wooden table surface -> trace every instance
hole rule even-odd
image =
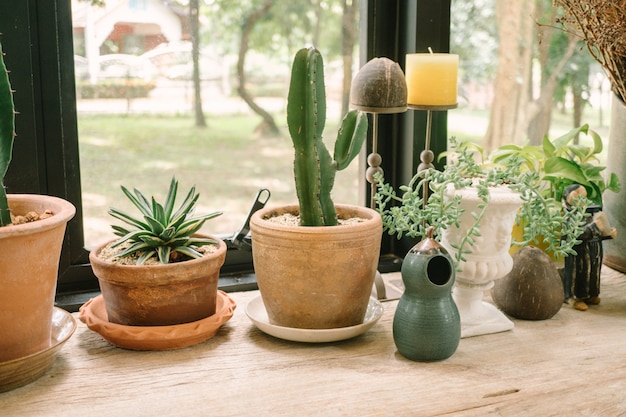
[[[398,355],[393,341],[391,328],[396,301],[384,302],[384,316],[367,333],[348,341],[315,345],[284,341],[262,333],[251,322],[245,314],[245,304],[259,292],[230,293],[238,304],[235,315],[213,338],[204,343],[177,351],[157,352],[136,352],[113,347],[80,322],[75,333],[63,348],[49,371],[30,385],[0,395],[0,416],[12,417],[135,416],[430,416],[626,416],[626,277],[605,267],[602,285],[603,304],[580,313],[566,304],[554,318],[544,321],[515,321],[514,331],[462,339],[456,353],[445,361],[430,363],[413,362]]]

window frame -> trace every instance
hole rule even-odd
[[[15,143],[13,160],[4,182],[10,193],[31,193],[55,195],[71,202],[76,206],[76,215],[68,224],[60,262],[57,295],[98,292],[98,283],[90,267],[84,237],[74,69],[71,0],[25,0],[17,2],[0,2],[0,31],[13,86],[17,89],[14,99],[19,116],[16,120],[17,139]],[[361,22],[361,66],[374,57],[385,56],[398,62],[403,69],[406,52],[427,50],[428,45],[441,52],[449,52],[450,0],[425,1],[413,0],[360,0]],[[408,182],[419,163],[419,154],[425,143],[425,113],[410,110],[401,114],[380,116],[378,125],[379,147],[387,180],[395,187]],[[381,251],[381,271],[397,270],[403,256],[415,242],[407,239],[398,240],[385,234]],[[445,150],[447,141],[447,111],[433,113],[431,144],[435,153]],[[239,274],[236,280],[250,283],[251,279],[243,276],[251,273],[251,257],[233,252],[228,257],[224,270],[229,274]],[[365,152],[372,152],[372,133],[370,129]],[[371,186],[362,180],[363,195],[369,195]],[[361,163],[365,166],[363,155]]]

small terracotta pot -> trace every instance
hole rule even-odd
[[[19,225],[0,227],[0,362],[16,359],[39,352],[50,347],[51,340],[52,318],[60,255],[67,222],[75,215],[75,208],[71,203],[56,197],[37,195],[8,195],[10,209],[14,215],[23,215],[32,210],[40,214],[49,209],[54,215],[49,218]]]
[[[312,227],[282,225],[265,219],[286,213],[299,214],[298,205],[261,209],[251,217],[251,227],[254,267],[261,295],[271,323],[285,327],[318,329],[346,327],[363,323],[378,264],[382,231],[382,221],[378,212],[365,207],[341,205],[336,206],[339,217],[344,219],[356,217],[366,219],[362,222],[347,225]]]
[[[93,270],[99,281],[106,308],[108,319],[111,323],[142,326],[171,325],[186,323],[209,317],[215,313],[219,271],[225,260],[226,252],[226,244],[221,240],[213,236],[202,236],[212,238],[220,244],[218,250],[199,259],[162,265],[120,265],[103,260],[98,255],[108,242],[91,251],[89,257]]]

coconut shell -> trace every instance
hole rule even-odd
[[[397,113],[406,111],[407,107],[407,87],[405,77],[403,71],[397,63],[387,58],[373,58],[360,69],[352,82],[350,97],[350,102],[352,107],[365,112],[378,113]]]
[[[563,304],[564,296],[563,284],[557,269],[547,254],[534,246],[525,246],[513,255],[513,267],[509,274],[496,281],[491,291],[493,301],[503,312],[515,318],[529,320],[542,320],[551,318],[558,312]]]

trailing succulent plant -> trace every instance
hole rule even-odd
[[[0,41],[0,226],[5,226],[11,224],[11,218],[6,191],[3,180],[11,161],[13,145],[15,134],[15,112],[13,98],[13,94],[4,60],[4,52]]]
[[[523,227],[523,239],[512,243],[521,246],[541,243],[536,240],[541,238],[546,247],[546,251],[558,259],[574,253],[573,246],[578,243],[577,237],[582,233],[588,200],[569,211],[562,210],[561,202],[543,192],[545,185],[538,173],[523,169],[522,159],[512,156],[505,165],[477,162],[467,142],[459,144],[452,138],[450,156],[454,155],[454,163],[449,163],[442,172],[432,168],[417,173],[408,184],[400,187],[401,195],[397,194],[391,185],[385,183],[382,175],[376,174],[377,192],[375,197],[385,230],[399,238],[404,236],[424,238],[430,226],[434,227],[436,237],[440,237],[443,230],[449,227],[458,227],[462,212],[461,197],[450,192],[451,188],[456,189],[471,186],[476,188],[478,197],[482,200],[477,212],[472,214],[475,220],[474,224],[460,240],[460,245],[456,249],[455,259],[457,263],[465,260],[464,255],[469,254],[476,237],[480,236],[480,225],[490,201],[490,187],[505,186],[520,194],[522,204],[515,222]],[[424,202],[423,191],[426,184],[429,189],[428,199]]]
[[[354,109],[346,114],[339,129],[332,158],[322,139],[326,118],[326,98],[325,94],[323,60],[319,51],[314,48],[303,48],[297,52],[293,62],[287,108],[287,119],[289,130],[295,149],[294,170],[296,187],[300,210],[300,224],[304,226],[329,226],[337,224],[337,214],[331,197],[336,171],[345,169],[358,154],[367,134],[368,124],[366,114]]]
[[[109,214],[132,227],[128,228],[116,225],[112,225],[115,235],[120,236],[110,247],[115,248],[129,241],[129,246],[116,255],[120,257],[137,256],[136,264],[141,265],[147,260],[156,256],[161,264],[166,264],[172,261],[188,258],[199,258],[203,255],[198,251],[199,247],[217,243],[213,239],[191,236],[201,228],[206,221],[222,214],[217,212],[195,217],[191,217],[196,203],[199,197],[195,190],[195,186],[191,188],[179,208],[174,210],[178,187],[178,181],[172,178],[167,196],[164,204],[158,203],[153,196],[150,201],[136,188],[132,192],[122,185],[121,189],[126,196],[139,211],[142,216],[136,217],[114,208],[109,209]]]

